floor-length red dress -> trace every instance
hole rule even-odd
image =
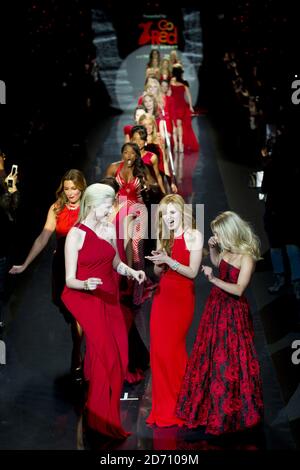
[[[79,252],[76,277],[80,280],[85,280],[91,277],[101,278],[103,284],[93,291],[78,290],[65,287],[62,297],[63,302],[82,327],[86,338],[86,351],[84,363],[84,374],[89,383],[87,403],[87,417],[89,426],[102,434],[116,438],[124,438],[128,435],[122,427],[120,419],[120,399],[128,358],[128,348],[127,333],[123,315],[120,308],[118,294],[118,280],[112,264],[115,254],[115,249],[109,242],[97,236],[95,232],[83,224],[75,225],[85,232],[85,238],[83,246]]]
[[[176,127],[177,120],[181,120],[182,124],[183,136],[184,151],[189,151],[193,152],[199,150],[199,143],[196,136],[192,126],[192,122],[191,113],[189,106],[185,99],[185,85],[174,85],[170,85],[172,91],[171,100],[172,105],[171,108],[171,115]]]
[[[147,424],[155,424],[159,426],[181,425],[183,421],[175,416],[176,404],[188,358],[186,347],[186,337],[193,318],[195,300],[194,287],[194,281],[172,270],[168,269],[162,276],[153,300],[150,322],[150,362],[152,374],[152,410],[147,420]],[[183,265],[189,265],[190,253],[186,247],[183,234],[181,237],[175,238],[170,256]]]
[[[177,405],[177,416],[185,420],[185,424],[189,427],[205,426],[208,433],[216,435],[237,431],[252,427],[260,422],[263,414],[262,384],[260,374],[260,369],[254,342],[254,331],[248,303],[244,296],[238,297],[230,294],[215,286],[211,291],[201,318],[195,343],[188,364]],[[236,284],[240,270],[222,259],[219,267],[221,280]]]

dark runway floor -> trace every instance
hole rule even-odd
[[[103,441],[97,436],[82,434],[80,416],[83,397],[82,389],[71,384],[69,373],[71,342],[69,327],[51,301],[51,260],[54,241],[27,271],[16,281],[16,287],[5,310],[6,328],[3,335],[7,351],[7,364],[0,366],[0,449],[65,450],[77,449],[114,450],[220,450],[224,449],[265,450],[279,449],[284,450],[300,449],[300,366],[293,365],[291,358],[293,341],[300,338],[298,323],[299,308],[288,287],[279,297],[268,295],[267,286],[273,281],[268,258],[268,250],[262,224],[263,205],[247,184],[248,174],[251,168],[231,161],[224,154],[218,132],[211,123],[209,116],[194,117],[193,125],[201,144],[200,154],[185,155],[182,162],[178,160],[180,190],[188,202],[205,204],[205,243],[210,236],[209,222],[220,210],[233,209],[252,222],[262,240],[265,261],[259,264],[252,284],[247,293],[251,305],[255,328],[257,348],[262,369],[265,409],[265,419],[262,427],[247,433],[220,438],[208,438],[202,430],[188,431],[174,427],[163,429],[147,427],[145,422],[150,402],[151,375],[149,370],[145,381],[135,386],[125,385],[121,404],[124,427],[132,432],[131,437],[121,444]],[[87,144],[86,174],[89,183],[99,180],[108,164],[119,159],[122,140],[122,127],[131,120],[129,114],[120,114],[100,121],[91,132]],[[200,274],[196,281],[197,300],[194,321],[188,337],[188,349],[190,352],[199,321],[210,287]],[[137,318],[137,326],[145,344],[149,345],[149,313],[151,301],[147,301]]]

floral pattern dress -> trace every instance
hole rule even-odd
[[[219,288],[214,286],[211,291],[201,318],[195,343],[188,363],[177,403],[176,413],[179,418],[183,419],[188,427],[205,426],[208,433],[218,435],[225,433],[238,431],[255,426],[260,422],[263,414],[262,382],[260,375],[260,368],[254,343],[254,331],[248,302],[244,296],[238,297],[228,293]],[[226,282],[236,283],[239,275],[239,269],[222,259],[219,267],[221,279]]]

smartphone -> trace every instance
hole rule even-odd
[[[12,165],[11,174],[14,175],[18,173],[18,165],[14,164]]]

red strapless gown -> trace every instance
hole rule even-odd
[[[177,119],[182,121],[184,151],[195,151],[199,150],[199,143],[193,129],[192,124],[191,112],[188,104],[185,99],[185,85],[179,85],[177,86],[170,84],[172,93],[171,98],[171,112],[172,118],[175,124]]]
[[[124,438],[128,435],[121,426],[120,415],[120,399],[128,358],[127,332],[122,312],[120,308],[118,296],[118,284],[117,277],[112,265],[115,254],[115,250],[111,244],[96,235],[93,231],[83,224],[77,224],[85,233],[85,238],[83,246],[78,255],[77,279],[84,280],[90,277],[100,277],[103,283],[94,291],[82,291],[65,287],[62,295],[62,299],[66,306],[82,327],[86,338],[86,351],[84,363],[84,374],[89,383],[87,403],[87,416],[89,426],[102,434],[116,438]]]
[[[175,416],[176,404],[188,358],[186,347],[186,337],[193,318],[195,299],[193,280],[187,278],[169,269],[161,278],[153,300],[150,322],[150,360],[152,375],[152,410],[147,420],[147,424],[154,424],[161,426],[181,425],[183,421]],[[184,237],[174,239],[171,256],[181,264],[189,265],[190,252],[186,248]]]
[[[262,386],[259,363],[253,340],[254,334],[248,303],[245,297],[237,297],[229,294],[217,287],[213,287],[209,296],[200,322],[197,337],[187,367],[177,406],[177,416],[184,420],[188,427],[206,426],[206,432],[216,435],[237,431],[254,426],[260,422],[263,412]],[[226,282],[236,283],[239,275],[240,270],[221,259],[220,266],[220,278]]]

